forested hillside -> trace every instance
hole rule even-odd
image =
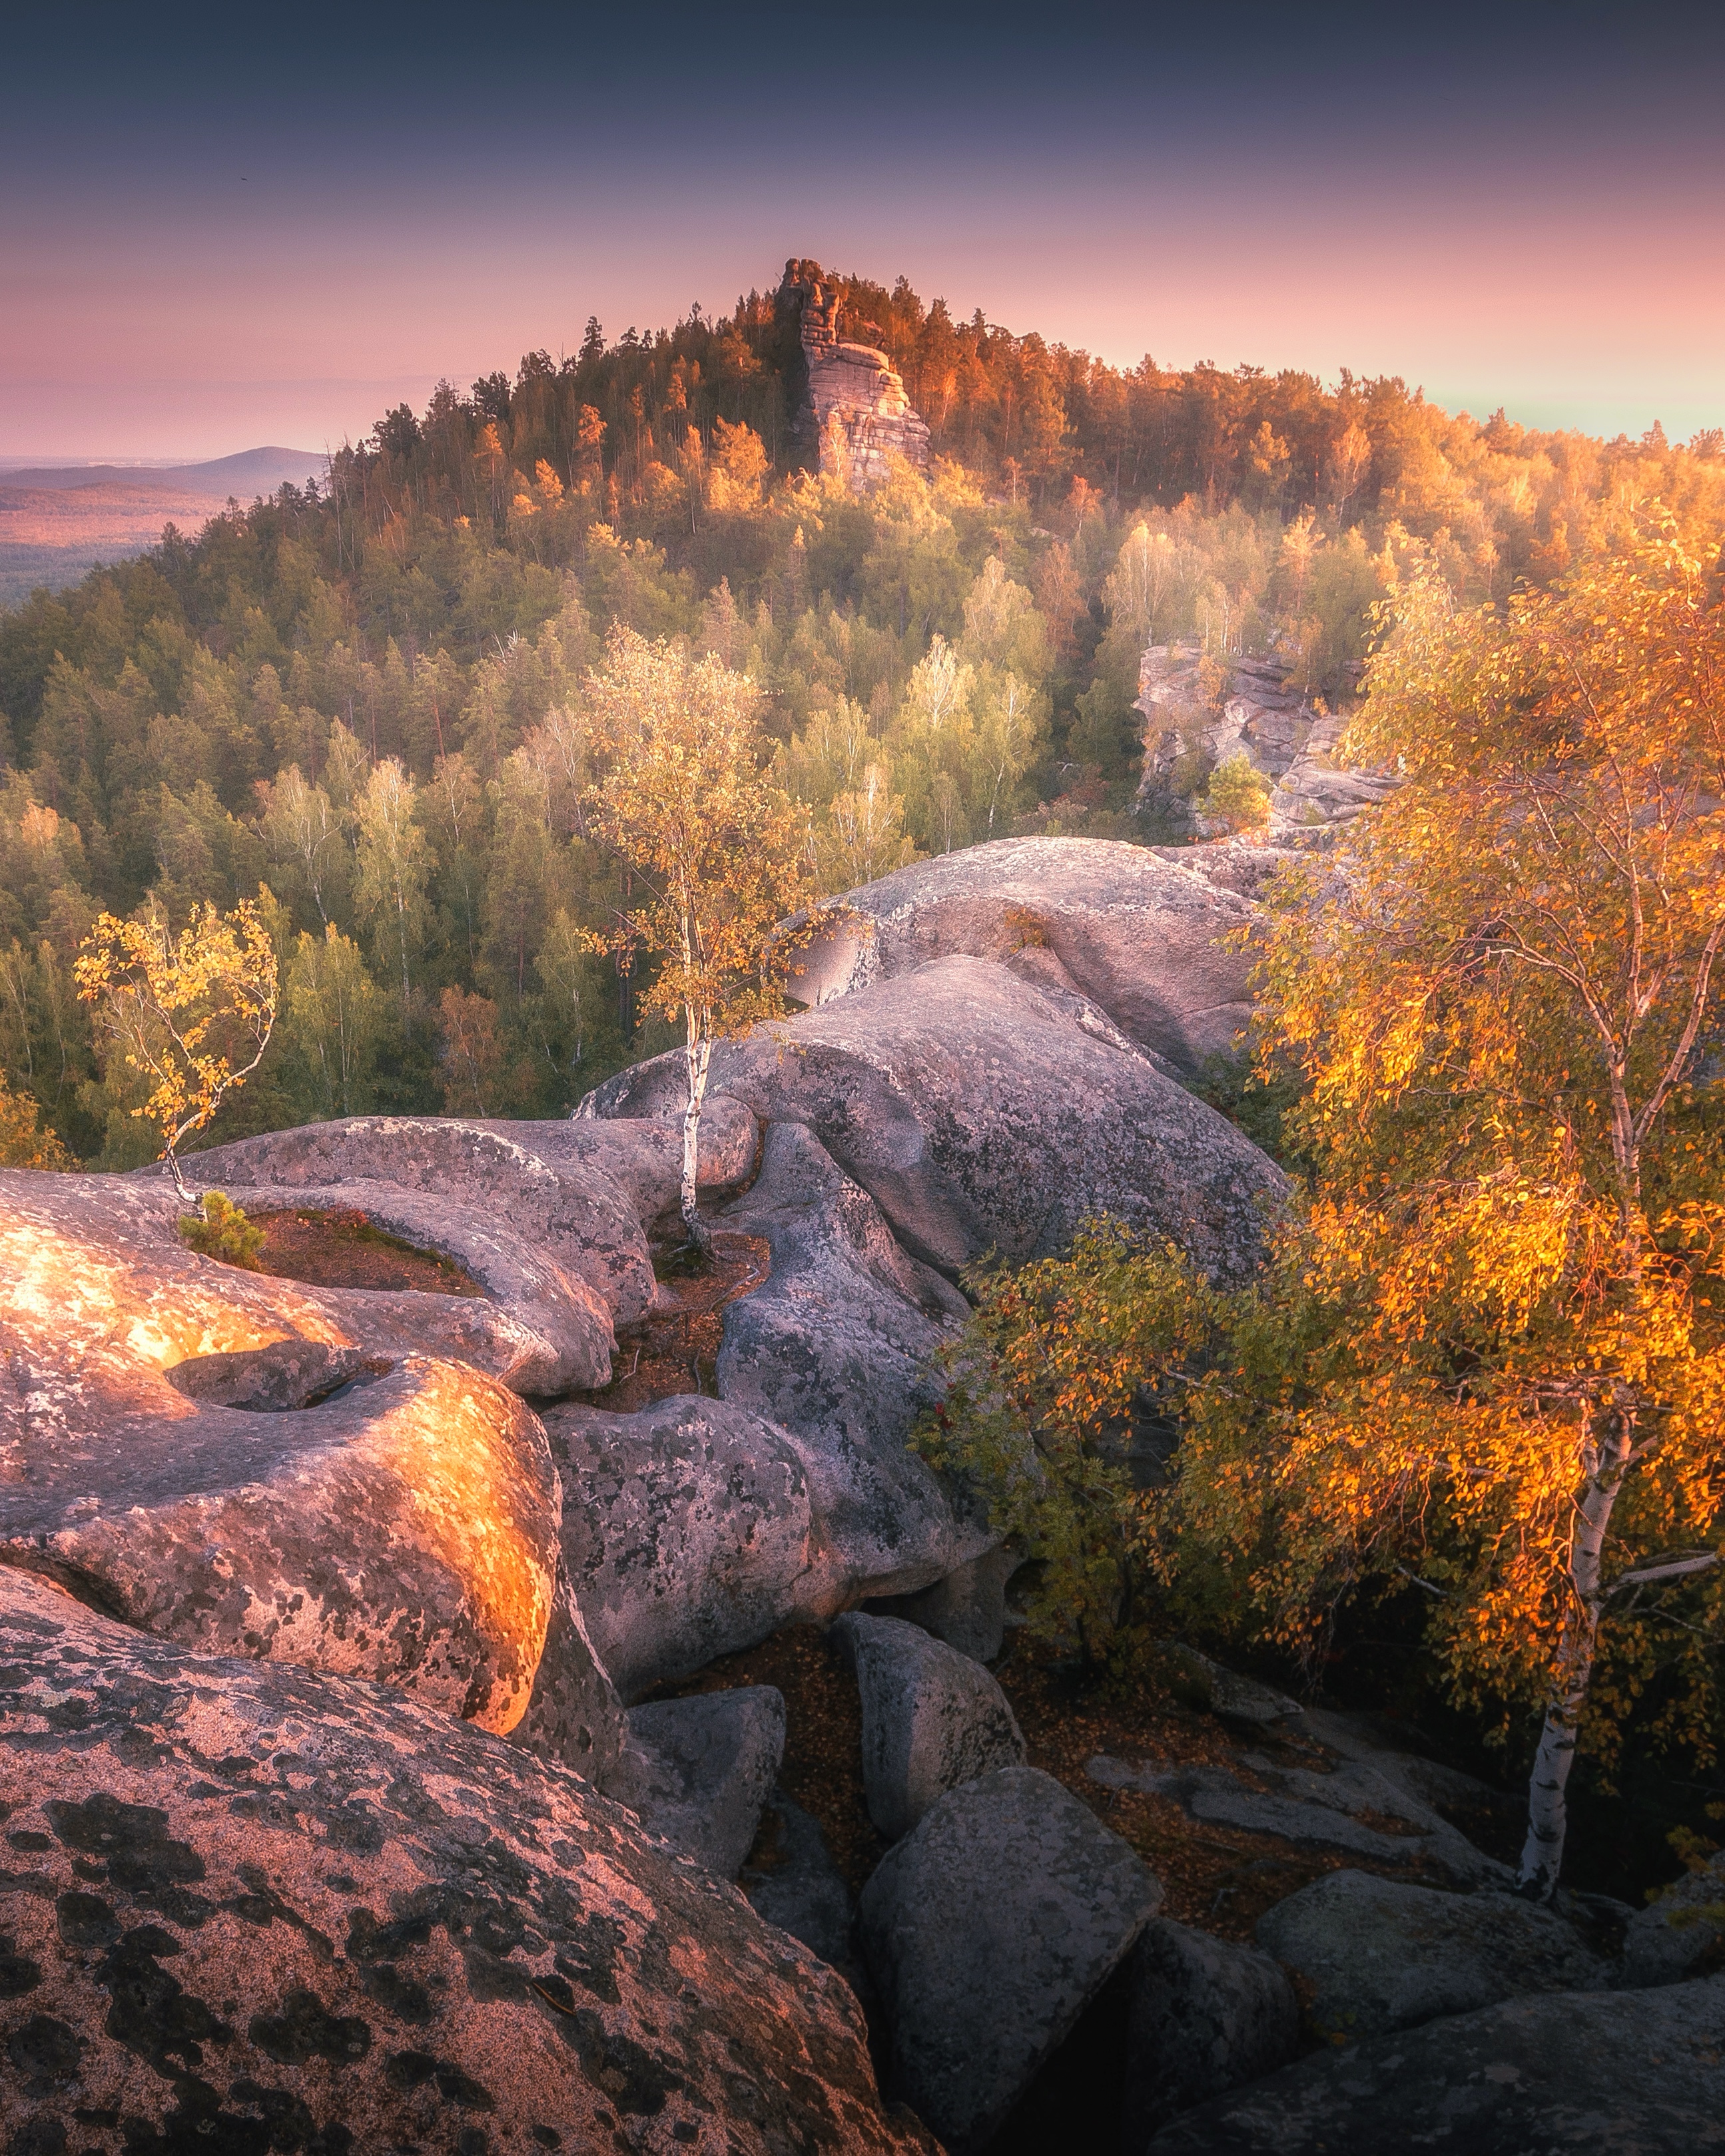
[[[573,360],[528,353],[518,369],[394,411],[334,461],[327,489],[281,493],[0,617],[0,1066],[80,1156],[126,1166],[152,1149],[122,1066],[104,1055],[71,988],[71,958],[97,910],[232,903],[267,885],[284,967],[281,1022],[265,1067],[210,1135],[371,1108],[556,1113],[624,1060],[661,1044],[634,1024],[640,981],[583,946],[618,897],[613,866],[586,831],[583,682],[613,621],[714,652],[760,684],[779,780],[811,809],[811,844],[824,886],[842,890],[910,858],[1023,829],[1177,839],[1181,802],[1135,808],[1137,654],[1149,642],[1191,639],[1215,660],[1278,649],[1310,695],[1345,701],[1375,602],[1429,560],[1465,601],[1505,598],[1658,513],[1711,550],[1725,528],[1725,441],[1599,440],[1450,417],[1398,382],[1141,366],[1129,372],[855,279],[843,281],[845,336],[883,345],[931,429],[936,465],[861,499],[806,469],[790,423],[801,385],[795,326],[758,294],[726,318],[607,342],[596,322]]]

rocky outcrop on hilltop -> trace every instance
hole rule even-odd
[[[815,1008],[955,955],[989,959],[1034,987],[1087,1001],[1130,1040],[1179,1071],[1194,1070],[1209,1054],[1228,1050],[1250,1017],[1249,943],[1257,892],[1282,857],[1260,847],[1208,846],[1163,851],[1074,837],[998,839],[918,863],[847,894],[797,955],[793,993]]]
[[[1182,758],[1202,757],[1209,767],[1240,754],[1274,783],[1270,801],[1270,839],[1305,843],[1350,820],[1362,808],[1382,798],[1394,783],[1392,776],[1348,768],[1335,755],[1346,721],[1309,703],[1289,684],[1290,668],[1273,655],[1232,659],[1220,695],[1213,700],[1201,672],[1201,653],[1195,645],[1152,645],[1141,655],[1137,709],[1143,716],[1144,762],[1140,798],[1146,800],[1166,788]]]
[[[926,471],[929,460],[929,429],[911,404],[900,377],[883,350],[840,338],[841,301],[816,262],[792,259],[786,264],[780,299],[797,313],[806,385],[794,424],[807,447],[817,449],[820,470],[862,491],[887,478],[893,459],[900,459],[918,471]]]
[[[879,2102],[858,2008],[847,1984],[785,1933],[761,1924],[739,1894],[663,1845],[582,1780],[386,1688],[249,1661],[198,1656],[91,1612],[42,1580],[0,1568],[0,1804],[9,1844],[0,1894],[0,2130],[9,2150],[172,2149],[475,2152],[493,2148],[876,2152],[899,2156],[935,2148],[914,2121]]]

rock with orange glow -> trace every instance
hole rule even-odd
[[[196,1256],[178,1239],[172,1191],[131,1179],[13,1173],[0,1176],[0,1341],[9,1381],[0,1396],[0,1563],[52,1573],[128,1621],[205,1652],[240,1653],[390,1681],[440,1709],[504,1732],[526,1713],[552,1610],[559,1558],[560,1488],[540,1424],[505,1383],[532,1345],[507,1311],[481,1299],[310,1288]]]
[[[936,2156],[935,2145],[907,2114],[883,2110],[871,2070],[862,2016],[845,1983],[789,1936],[759,1921],[739,1893],[665,1850],[581,1779],[378,1686],[254,1662],[193,1656],[93,1614],[40,1580],[0,1569],[0,1810],[9,1841],[0,1901],[0,2144],[13,2149],[155,2148],[348,2151],[557,2148]]]

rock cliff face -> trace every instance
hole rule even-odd
[[[1306,837],[1332,829],[1385,795],[1394,782],[1388,775],[1351,769],[1337,762],[1334,753],[1345,722],[1335,714],[1321,712],[1288,685],[1288,668],[1274,657],[1240,658],[1232,666],[1218,706],[1206,700],[1200,686],[1200,654],[1194,645],[1156,645],[1142,654],[1137,709],[1144,716],[1145,757],[1140,795],[1146,798],[1166,784],[1182,754],[1202,753],[1213,765],[1244,752],[1254,767],[1276,782],[1270,804],[1270,834],[1274,839]]]
[[[883,351],[840,339],[840,301],[816,262],[794,259],[786,264],[783,295],[800,312],[802,353],[807,372],[807,390],[796,424],[806,440],[818,444],[820,470],[865,491],[888,476],[889,458],[899,456],[918,470],[926,470],[929,459],[929,430],[910,403],[901,378]]]

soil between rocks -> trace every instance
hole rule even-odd
[[[483,1299],[487,1291],[454,1260],[417,1247],[375,1226],[362,1210],[341,1209],[265,1211],[248,1216],[265,1238],[255,1266],[265,1274],[327,1287],[417,1291]]]
[[[633,1414],[661,1399],[683,1394],[714,1396],[725,1306],[756,1291],[770,1277],[770,1245],[765,1239],[715,1228],[713,1260],[697,1267],[680,1250],[659,1249],[653,1255],[657,1291],[652,1309],[636,1325],[619,1328],[610,1384],[573,1396],[614,1413]]]

